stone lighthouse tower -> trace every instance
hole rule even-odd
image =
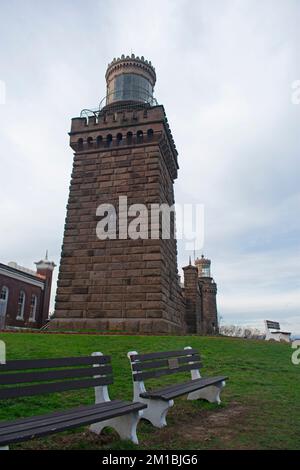
[[[159,221],[157,238],[129,237],[125,220],[121,222],[120,197],[126,198],[128,208],[133,204],[145,204],[149,209],[151,204],[174,204],[173,184],[178,172],[177,153],[163,105],[158,105],[153,96],[156,74],[151,62],[132,55],[113,60],[108,66],[106,73],[107,90],[105,99],[96,111],[85,110],[80,116],[72,119],[70,135],[70,145],[74,152],[74,157],[57,289],[55,316],[49,326],[53,329],[94,329],[102,331],[124,331],[130,333],[182,333],[186,331],[184,298],[178,281],[176,241],[172,232],[170,238],[164,239]],[[104,204],[113,206],[118,221],[114,237],[99,238],[96,231],[98,223],[102,220],[97,208]]]
[[[202,331],[206,334],[211,334],[218,333],[218,324],[217,307],[216,300],[217,290],[217,286],[214,280],[211,275],[211,260],[207,259],[202,255],[200,259],[198,257],[195,261],[195,265],[198,270],[198,282],[200,289],[201,295],[202,327]]]

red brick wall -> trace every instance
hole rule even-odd
[[[9,289],[9,294],[6,315],[6,326],[26,327],[35,328],[40,328],[42,325],[42,315],[43,295],[43,291],[38,287],[0,274],[0,291],[3,285]],[[22,289],[25,293],[25,297],[24,320],[18,320],[16,319],[18,307],[19,294]],[[31,295],[37,295],[36,323],[29,321]]]

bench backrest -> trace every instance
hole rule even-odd
[[[280,326],[279,322],[277,322],[266,320],[266,322],[267,328],[272,329],[280,330]]]
[[[131,364],[133,373],[133,381],[143,381],[152,378],[157,378],[162,376],[186,371],[190,371],[194,369],[199,369],[202,365],[200,356],[197,350],[193,349],[185,349],[181,350],[149,353],[145,354],[134,354],[130,355]]]
[[[96,355],[90,356],[49,359],[25,360],[12,360],[0,365],[0,399],[6,399],[29,396],[73,390],[111,384],[113,380],[111,362],[110,356]]]

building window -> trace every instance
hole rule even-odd
[[[112,144],[112,139],[113,139],[111,134],[107,135],[106,139],[106,143],[107,147],[110,147]]]
[[[7,287],[5,286],[3,286],[0,293],[0,300],[7,302],[8,298],[8,292],[9,292]]]
[[[8,297],[9,293],[9,289],[5,286],[4,285],[1,289],[0,294],[0,329],[4,328],[5,322],[5,318],[7,309]]]
[[[37,297],[36,295],[32,295],[31,298],[30,309],[30,313],[29,317],[30,321],[36,321],[36,317],[37,301]]]
[[[18,306],[17,315],[16,319],[21,320],[23,320],[24,316],[25,300],[25,295],[24,291],[20,291],[18,302]]]
[[[133,134],[130,130],[127,134],[127,142],[128,144],[132,144],[133,138]]]
[[[137,143],[141,143],[143,140],[143,131],[139,130],[137,133]]]
[[[208,267],[203,267],[202,270],[202,276],[205,277],[210,277],[210,268]]]
[[[149,100],[152,96],[153,90],[151,83],[145,78],[139,75],[135,74],[126,73],[116,76],[114,82],[114,86],[113,101],[124,100],[129,100],[145,102],[149,102]]]
[[[147,136],[148,140],[152,140],[153,139],[153,135],[154,135],[153,129],[148,129],[147,134]]]

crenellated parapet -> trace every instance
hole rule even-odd
[[[140,74],[144,74],[151,79],[153,88],[156,81],[156,76],[155,69],[150,61],[146,60],[142,55],[140,59],[140,57],[133,54],[125,56],[124,54],[118,58],[114,58],[112,62],[108,64],[108,65],[105,77],[108,83],[114,74],[124,72],[130,73],[131,71],[136,72],[136,67]]]
[[[117,149],[135,146],[154,145],[158,145],[162,151],[165,158],[168,169],[173,180],[177,178],[178,162],[177,158],[178,154],[165,113],[164,107],[160,105],[155,107],[137,106],[115,111],[112,107],[89,116],[73,118],[72,120],[70,136],[70,146],[77,153],[87,153],[107,151],[109,149]]]

